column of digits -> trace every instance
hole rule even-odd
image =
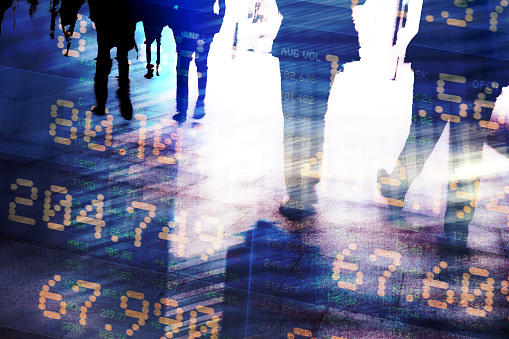
[[[153,154],[156,155],[159,162],[173,165],[181,158],[183,129],[178,127],[175,132],[170,134],[170,138],[164,138],[164,144],[161,137],[162,134],[161,129],[165,126],[170,126],[174,127],[179,126],[173,119],[162,118],[160,123],[155,125],[153,149]],[[147,144],[146,140],[147,136],[147,117],[143,114],[136,114],[135,119],[140,121],[139,137],[138,144],[138,152],[137,156],[140,160],[145,158],[145,147]],[[160,152],[173,143],[175,141],[175,153],[173,157],[160,156]]]
[[[187,235],[186,237],[187,212],[181,210],[180,215],[175,215],[175,221],[168,221],[168,227],[163,227],[162,232],[159,233],[159,238],[168,241],[177,243],[177,256],[184,256],[184,251],[186,246],[189,242]],[[174,230],[177,225],[179,230],[177,234],[170,233],[170,229]]]
[[[102,229],[107,225],[103,219],[103,210],[104,202],[103,204],[104,196],[100,193],[95,200],[92,200],[91,204],[85,206],[85,209],[80,211],[80,215],[76,216],[76,221],[87,224],[95,226],[95,233],[94,235],[96,239],[100,239],[102,236]],[[94,207],[96,208],[95,218],[87,216],[87,211],[91,213]],[[113,238],[112,236],[112,240],[115,241]]]
[[[65,227],[70,225],[72,200],[72,196],[68,192],[67,188],[55,185],[51,185],[50,190],[46,190],[45,192],[43,216],[43,220],[47,223],[48,228],[60,231],[64,231]],[[61,211],[62,207],[64,207],[64,219],[62,224],[55,222],[50,222],[50,217],[55,217],[56,213]],[[58,194],[65,194],[65,200],[60,200],[59,204],[54,204],[53,210],[51,206],[52,196],[55,200]]]
[[[126,296],[122,296],[121,299],[120,307],[124,309],[126,316],[131,317],[138,319],[138,323],[132,325],[132,329],[127,329],[126,332],[127,335],[132,336],[134,333],[134,331],[138,331],[140,327],[145,325],[148,318],[148,314],[149,310],[148,308],[150,304],[145,298],[143,293],[127,290]],[[128,307],[127,303],[130,298],[140,300],[142,300],[142,312],[132,310],[126,308]]]
[[[101,120],[100,125],[96,125],[94,132],[91,127],[93,113],[90,111],[86,112],[85,124],[84,141],[88,143],[88,149],[104,152],[107,146],[112,146],[112,136],[113,128],[112,130],[113,124],[113,116],[107,113],[106,114],[106,120]],[[93,142],[91,142],[90,137],[96,137],[96,132],[102,132],[102,127],[106,128],[106,132],[104,145],[97,144]]]
[[[51,105],[51,117],[55,118],[55,122],[50,124],[49,127],[50,127],[49,134],[54,137],[54,142],[65,145],[71,145],[71,139],[77,139],[77,128],[72,126],[74,121],[78,121],[79,110],[74,108],[74,103],[66,100],[58,99],[56,105]],[[72,115],[71,120],[62,118],[58,118],[58,106],[68,108],[72,108]],[[56,131],[57,125],[65,126],[70,127],[70,138],[65,138],[60,136],[56,136]]]
[[[350,243],[348,249],[344,249],[342,252],[344,254],[338,254],[333,264],[333,271],[332,280],[338,280],[337,284],[339,288],[345,289],[353,291],[357,290],[357,286],[362,285],[363,281],[364,274],[360,271],[357,264],[349,263],[345,262],[345,257],[350,255],[352,250],[353,251],[357,249],[356,244]],[[341,271],[341,269],[352,271],[357,271],[356,276],[355,283],[350,283],[338,279],[340,278],[339,274]]]
[[[128,213],[134,213],[134,209],[140,209],[148,211],[148,216],[144,217],[143,221],[139,223],[139,227],[135,228],[135,234],[136,232],[134,244],[136,247],[140,247],[142,238],[141,234],[143,231],[155,216],[156,215],[155,210],[156,210],[156,206],[146,203],[136,201],[132,201],[132,206],[127,208]],[[112,240],[115,241],[113,238],[112,236]]]
[[[31,192],[30,199],[21,197],[15,197],[14,201],[9,203],[9,214],[8,219],[12,221],[30,225],[35,225],[36,223],[35,219],[22,216],[16,214],[16,210],[17,204],[28,206],[33,206],[33,202],[38,199],[37,198],[38,189],[35,187],[33,187],[33,182],[29,180],[18,178],[15,183],[11,184],[11,189],[14,191],[18,190],[19,186],[30,188]]]

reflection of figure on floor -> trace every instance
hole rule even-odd
[[[13,7],[13,29],[15,29],[15,25],[16,21],[14,15],[17,4],[14,3],[14,0],[3,0],[1,1],[0,2],[0,37],[1,35],[1,24],[3,20],[5,12],[10,8]],[[33,23],[34,16],[37,10],[37,6],[39,5],[39,0],[26,0],[28,1],[26,2],[30,4],[29,11],[29,15]],[[16,1],[19,2],[19,0]]]
[[[194,119],[201,119],[205,114],[205,107],[204,102],[206,93],[207,75],[207,61],[210,45],[215,35],[220,30],[225,12],[225,0],[219,0],[219,13],[215,15],[214,10],[215,0],[193,0],[189,1],[177,0],[174,14],[175,18],[171,24],[177,48],[177,113],[173,118],[180,123],[186,120],[187,115],[189,91],[188,86],[188,75],[191,61],[194,54],[198,75],[198,84],[199,94],[195,109],[193,116]]]
[[[324,116],[326,112],[329,92],[336,71],[346,62],[358,59],[358,38],[352,20],[351,1],[341,0],[333,6],[327,1],[315,0],[311,1],[277,0],[279,10],[283,16],[282,23],[272,49],[272,55],[279,57],[281,77],[281,97],[284,117],[285,181],[289,199],[280,206],[280,212],[289,219],[296,220],[302,219],[315,213],[314,205],[319,201],[314,188],[320,180],[324,125]]]
[[[507,63],[500,59],[507,57],[506,46],[496,28],[489,30],[490,16],[490,8],[485,0],[472,0],[467,3],[468,8],[455,6],[452,2],[446,2],[435,0],[424,0],[419,31],[409,47],[406,56],[407,61],[412,61],[412,68],[422,76],[415,76],[412,122],[409,136],[393,172],[389,174],[383,169],[379,170],[378,177],[382,195],[388,198],[392,209],[401,210],[403,206],[403,200],[413,180],[417,178],[448,123],[449,125],[449,180],[444,225],[447,244],[462,251],[466,251],[468,228],[473,218],[481,178],[479,171],[482,159],[482,149],[487,136],[494,135],[499,125],[490,121],[495,101],[503,86],[507,84]],[[453,25],[454,22],[441,17],[445,10],[450,18],[467,18],[463,25]],[[476,89],[471,83],[477,79],[487,79],[486,87]],[[441,214],[439,206],[435,206],[434,213]],[[442,35],[443,39],[436,38]]]
[[[0,37],[1,35],[1,26],[4,16],[5,12],[12,6],[13,6],[14,0],[4,0],[0,2]]]
[[[59,10],[60,0],[51,0],[50,3],[50,8],[49,12],[51,13],[50,30],[50,39],[54,39],[55,35],[55,32],[56,18],[59,12]]]
[[[98,0],[89,0],[90,16],[91,20],[95,22],[97,32],[98,50],[94,88],[97,102],[97,106],[92,110],[98,115],[102,115],[106,114],[106,104],[108,96],[108,77],[111,71],[112,63],[110,51],[113,47],[117,47],[117,58],[119,75],[118,78],[119,89],[117,91],[118,98],[120,102],[120,109],[122,116],[128,120],[132,119],[132,113],[133,109],[130,99],[129,70],[128,52],[136,46],[134,35],[136,22],[125,1],[119,0],[111,0],[107,2],[103,2]]]
[[[27,4],[28,2],[30,5],[29,11],[29,15],[32,21],[33,21],[33,18],[37,10],[37,6],[39,5],[39,0],[27,0]]]

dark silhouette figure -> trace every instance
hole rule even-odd
[[[29,11],[29,15],[32,21],[33,21],[33,18],[37,10],[37,6],[39,5],[39,0],[27,0],[27,4],[28,2],[30,4]]]
[[[339,1],[337,5],[331,5],[330,1],[315,0],[311,1],[277,0],[279,11],[283,16],[282,24],[273,45],[272,54],[279,58],[281,77],[281,96],[283,112],[285,117],[284,130],[285,184],[290,199],[280,206],[280,212],[290,220],[298,221],[315,213],[314,205],[319,201],[314,189],[320,179],[321,165],[321,154],[323,146],[324,116],[326,112],[330,88],[335,74],[342,64],[359,58],[358,49],[359,49],[358,36],[355,30],[351,15],[351,1]]]
[[[173,31],[174,36],[177,48],[177,113],[173,118],[180,123],[185,122],[187,115],[189,90],[188,87],[188,76],[190,64],[194,53],[198,76],[198,82],[199,94],[194,113],[192,118],[199,119],[205,115],[205,109],[204,102],[206,93],[207,75],[207,60],[211,42],[215,34],[220,30],[225,12],[225,0],[219,0],[219,14],[214,14],[214,6],[215,0],[176,0],[174,8],[173,17],[170,27]]]
[[[50,3],[50,7],[49,12],[51,13],[50,30],[50,39],[54,39],[55,35],[55,33],[56,19],[59,12],[60,2],[60,0],[51,0]]]
[[[0,37],[1,35],[1,24],[3,21],[3,20],[6,10],[13,6],[14,0],[4,0],[0,2]]]
[[[167,1],[161,0],[155,3],[153,2],[147,3],[139,0],[136,5],[136,13],[138,20],[143,22],[145,37],[147,63],[146,68],[148,73],[144,76],[149,79],[152,78],[155,70],[157,75],[159,75],[159,67],[161,60],[161,40],[163,28],[169,24],[171,20],[171,10],[173,9]],[[156,61],[156,65],[152,64],[151,47],[155,40],[157,48]]]
[[[66,53],[63,55],[68,56],[68,53],[71,46],[72,36],[74,32],[75,27],[78,13],[81,8],[87,1],[85,0],[62,0],[61,3],[60,11],[62,29],[66,40],[67,48]],[[51,25],[50,27],[50,38],[51,36]],[[52,21],[53,19],[53,12],[52,14]]]
[[[123,117],[128,120],[132,119],[133,110],[130,98],[129,71],[128,52],[136,46],[134,35],[136,22],[132,9],[134,4],[130,1],[112,0],[106,2],[97,0],[89,0],[90,16],[91,20],[95,22],[97,32],[98,50],[94,88],[97,102],[97,106],[93,110],[96,115],[104,115],[106,112],[106,104],[108,96],[108,77],[110,73],[112,65],[112,60],[110,55],[110,51],[113,47],[117,47],[117,59],[119,73],[118,80],[119,89],[117,91],[117,95],[120,102],[120,110]]]
[[[162,31],[164,27],[160,26],[149,26],[144,23],[144,27],[145,37],[146,50],[147,64],[146,66],[147,70],[146,78],[152,78],[154,71],[154,64],[151,63],[151,46],[154,41],[156,41],[156,63],[155,68],[157,76],[159,76],[159,70],[161,51],[161,43]]]
[[[9,8],[13,7],[13,17],[14,17],[14,13],[17,5],[15,7],[14,2],[14,0],[4,0],[0,1],[0,37],[1,35],[1,24],[3,20],[5,13]],[[26,0],[28,1],[26,2],[30,4],[29,11],[29,15],[32,21],[37,10],[37,6],[39,5],[39,0]],[[15,24],[16,22],[15,17],[14,19],[13,27],[15,30]],[[19,0],[17,0],[18,4]]]
[[[486,137],[491,138],[496,149],[505,153],[505,133],[500,124],[490,121],[495,101],[508,80],[507,45],[506,39],[492,19],[493,8],[488,0],[472,0],[460,2],[433,0],[424,0],[419,31],[408,48],[406,60],[411,62],[415,73],[413,111],[413,116],[410,134],[393,172],[389,174],[383,168],[377,173],[382,195],[390,199],[391,208],[397,211],[402,209],[405,196],[414,179],[418,177],[423,167],[448,123],[449,127],[449,180],[444,225],[447,246],[454,251],[467,252],[468,227],[473,218],[480,181],[479,169],[482,159],[482,150]],[[436,208],[436,213],[443,213]]]

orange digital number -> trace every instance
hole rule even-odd
[[[423,280],[423,289],[422,297],[425,299],[429,299],[427,303],[431,307],[443,309],[447,309],[448,304],[452,304],[454,301],[454,291],[449,288],[449,283],[445,282],[434,279],[435,274],[440,274],[441,270],[447,268],[447,264],[445,261],[441,261],[438,266],[434,267],[432,272],[427,272],[427,278]],[[446,291],[447,298],[445,302],[431,299],[430,291],[432,287],[438,288]]]
[[[153,147],[153,154],[157,156],[158,162],[172,165],[181,158],[183,130],[182,128],[177,128],[176,133],[171,133],[170,138],[165,138],[163,143],[161,137],[162,133],[161,130],[163,126],[175,126],[179,125],[172,119],[162,118],[161,123],[155,125],[155,135]],[[147,139],[146,130],[147,122],[146,124],[147,117],[143,114],[135,114],[135,119],[140,121],[139,137],[138,144],[138,152],[137,156],[140,160],[145,158],[145,146],[147,146],[146,137]],[[171,144],[175,141],[175,153],[174,157],[166,157],[160,155],[160,151],[164,150],[166,146]]]
[[[102,230],[105,226],[105,221],[101,218],[103,218],[103,210],[104,202],[103,204],[104,197],[102,194],[98,194],[97,199],[92,200],[91,205],[86,205],[84,210],[81,210],[79,215],[75,218],[79,222],[84,223],[95,226],[95,238],[100,239],[102,235]],[[87,216],[87,211],[91,212],[95,206],[96,210],[95,218]]]
[[[363,279],[364,275],[359,269],[358,264],[348,263],[344,261],[346,256],[350,255],[352,250],[353,251],[357,249],[356,243],[350,243],[348,249],[343,249],[342,254],[338,254],[333,264],[333,274],[332,276],[333,280],[337,280],[338,282],[337,284],[339,288],[345,289],[353,291],[357,289],[357,286],[363,284]],[[357,271],[356,276],[355,283],[350,283],[343,281],[339,280],[340,276],[341,269],[351,271]]]
[[[79,112],[78,109],[74,108],[74,103],[66,100],[58,99],[56,105],[51,105],[51,111],[50,115],[55,119],[54,123],[51,123],[49,127],[50,127],[49,134],[54,137],[54,142],[64,145],[71,145],[71,139],[77,139],[77,128],[72,126],[74,121],[78,121],[78,116]],[[70,138],[65,138],[60,136],[56,136],[56,131],[57,125],[65,126],[70,127]],[[71,120],[57,117],[58,115],[58,106],[67,108],[71,108],[72,115]]]
[[[31,193],[30,198],[15,197],[14,201],[9,203],[9,214],[8,219],[15,222],[31,225],[35,225],[36,222],[35,219],[21,216],[16,214],[16,208],[18,204],[28,206],[33,206],[33,202],[38,199],[37,198],[38,189],[33,186],[33,182],[25,179],[17,178],[15,183],[10,186],[13,191],[17,191],[20,186],[30,188]]]
[[[186,244],[188,244],[190,239],[186,236],[187,212],[181,210],[180,215],[175,215],[175,221],[168,222],[168,227],[163,227],[161,232],[159,232],[158,237],[161,239],[177,243],[177,256],[184,256]],[[170,233],[170,229],[173,230],[178,224],[179,230],[177,234]]]
[[[67,314],[67,303],[62,300],[62,295],[57,293],[53,293],[49,291],[51,287],[55,286],[57,282],[61,281],[61,275],[55,275],[53,279],[49,280],[47,284],[43,286],[42,291],[40,291],[39,305],[39,309],[43,310],[43,315],[48,318],[59,320],[63,314]],[[75,292],[79,292],[80,288],[93,289],[93,294],[84,302],[84,306],[81,306],[80,311],[80,317],[79,324],[83,326],[86,325],[87,311],[101,294],[100,290],[102,286],[99,284],[82,280],[78,280],[76,284],[71,288]],[[50,311],[45,308],[47,308],[46,303],[47,299],[58,301],[60,302],[60,307],[59,312]]]
[[[480,317],[486,317],[487,313],[485,312],[492,312],[493,308],[494,286],[494,279],[489,277],[489,271],[473,267],[469,267],[469,273],[464,273],[462,276],[462,291],[460,305],[466,308],[467,315],[468,314]],[[473,289],[473,294],[468,292],[470,292],[470,279],[471,275],[480,276],[486,278],[486,282],[480,284],[480,288]],[[473,302],[477,296],[481,296],[483,290],[485,293],[485,303],[482,308],[474,308],[469,306],[469,302]]]
[[[501,283],[501,293],[505,295],[506,297],[506,299],[509,303],[509,275],[507,279],[508,280],[503,280]],[[509,317],[507,319],[509,322]]]
[[[184,312],[182,308],[178,308],[178,301],[172,299],[166,298],[161,298],[160,301],[162,303],[157,303],[153,306],[155,306],[154,315],[158,316],[160,324],[166,325],[170,327],[165,334],[166,338],[173,338],[174,334],[179,333],[180,329],[183,325],[182,321]],[[161,316],[161,309],[163,305],[167,307],[173,307],[177,309],[170,311],[166,311],[165,316]],[[169,317],[175,315],[175,318],[171,318]]]
[[[217,339],[218,337],[219,320],[220,320],[219,316],[213,314],[215,313],[214,309],[209,307],[197,305],[195,310],[190,312],[191,317],[189,321],[190,322],[189,329],[189,338],[197,338],[201,337],[202,333],[207,333],[208,329],[206,327],[211,328],[211,339]],[[198,320],[197,318],[198,312],[203,313],[207,315],[212,317],[212,320],[205,322],[205,325],[201,326],[198,331],[196,324]]]
[[[112,146],[112,138],[113,116],[109,114],[106,114],[106,120],[102,120],[99,125],[95,125],[95,130],[92,130],[92,118],[93,114],[90,110],[86,112],[85,124],[84,141],[88,143],[88,149],[104,152],[107,146]],[[101,132],[103,129],[104,126],[106,132],[104,145],[98,144],[91,142],[91,137],[96,137],[97,133]]]
[[[384,257],[389,258],[393,260],[392,264],[388,266],[388,270],[383,271],[383,275],[378,278],[379,283],[377,292],[379,296],[385,296],[385,292],[386,286],[385,284],[387,279],[392,275],[392,273],[396,271],[396,266],[401,266],[401,253],[395,252],[379,249],[375,249],[375,253],[369,256],[370,260],[374,262],[380,257]]]
[[[56,282],[61,281],[61,275],[55,275],[54,278],[48,281],[48,284],[44,285],[42,289],[39,294],[40,294],[39,303],[39,309],[43,310],[43,315],[48,318],[59,320],[62,314],[66,314],[67,312],[66,308],[67,304],[62,301],[62,295],[57,293],[53,293],[49,291],[51,287],[55,286]],[[50,311],[45,308],[47,308],[46,303],[47,299],[53,300],[59,302],[60,302],[60,307],[59,312]]]
[[[72,196],[68,192],[67,188],[55,185],[51,185],[49,190],[45,190],[44,206],[43,215],[43,219],[47,224],[48,228],[60,231],[64,231],[65,227],[70,225],[71,213],[72,200]],[[64,212],[64,216],[63,225],[56,222],[51,222],[50,219],[55,216],[57,212],[60,212],[63,208]],[[61,200],[57,203],[54,204],[52,209],[52,197],[58,196],[58,194],[65,194],[65,200]]]
[[[126,332],[127,335],[132,336],[135,331],[139,330],[140,326],[144,326],[148,318],[148,314],[149,310],[148,308],[150,304],[147,300],[144,300],[144,294],[142,293],[128,290],[125,296],[121,296],[121,302],[120,307],[124,309],[126,316],[132,317],[138,319],[138,324],[133,324],[131,329],[127,329]],[[127,309],[127,303],[129,298],[140,300],[142,300],[142,312]]]
[[[134,244],[136,247],[140,247],[142,238],[141,233],[147,226],[155,216],[156,215],[155,210],[156,210],[156,206],[149,204],[136,201],[132,201],[132,206],[127,208],[128,213],[134,213],[134,209],[140,209],[148,211],[148,215],[143,220],[145,221],[140,222],[138,227],[135,230],[136,236],[135,234],[135,239]],[[112,236],[112,240],[115,241],[114,236]]]

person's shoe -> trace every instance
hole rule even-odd
[[[95,115],[102,116],[106,114],[106,110],[105,105],[99,105],[92,107],[92,111]]]
[[[149,79],[153,78],[153,70],[151,69],[150,68],[144,76],[145,78]]]
[[[439,255],[440,259],[444,260],[451,259],[455,256],[470,256],[470,250],[467,245],[467,241],[463,240],[457,240],[449,238],[445,238],[445,241],[438,243],[438,247]]]
[[[314,207],[310,206],[308,206],[304,209],[300,209],[292,207],[285,206],[284,204],[281,204],[279,208],[279,212],[285,217],[289,220],[297,222],[301,221],[306,218],[310,217],[316,214]]]
[[[186,118],[187,118],[185,113],[177,112],[177,114],[173,115],[172,119],[178,122],[179,124],[183,124],[186,120]]]
[[[380,191],[382,196],[386,198],[392,198],[392,196],[391,187],[386,184],[382,183],[382,179],[385,178],[390,178],[390,176],[387,171],[383,168],[380,168],[377,173],[377,181],[379,185],[379,189]]]
[[[129,100],[129,103],[121,104],[120,109],[122,117],[123,117],[127,120],[132,120],[133,116],[133,108],[131,103]]]
[[[196,104],[196,106],[193,115],[193,119],[202,119],[205,115],[205,109],[204,102],[202,101],[198,101]]]
[[[127,120],[131,120],[133,116],[133,109],[130,97],[129,79],[121,78],[119,76],[119,88],[117,91],[117,96],[119,100],[120,106],[120,111],[122,116]]]

